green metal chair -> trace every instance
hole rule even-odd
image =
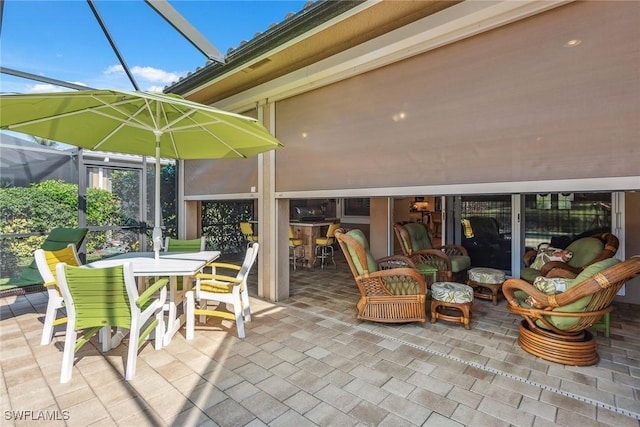
[[[117,267],[97,268],[75,267],[60,263],[56,267],[58,282],[64,299],[68,317],[60,382],[65,383],[71,380],[75,353],[97,333],[102,330],[102,351],[106,352],[111,348],[110,329],[113,327],[129,329],[129,344],[125,375],[127,381],[133,379],[136,369],[137,353],[142,343],[155,331],[155,349],[160,350],[165,329],[163,309],[167,294],[167,279],[161,279],[148,288],[143,294],[139,296],[131,264],[127,263]],[[81,337],[77,337],[79,331],[84,331]]]
[[[66,323],[67,319],[66,317],[57,318],[58,310],[64,307],[64,300],[60,291],[56,277],[56,265],[61,262],[74,266],[81,266],[74,244],[70,243],[65,248],[55,251],[46,251],[40,248],[34,252],[34,257],[39,273],[42,277],[48,294],[48,301],[41,341],[40,345],[48,345],[52,339],[55,326]]]
[[[248,245],[242,266],[228,263],[214,262],[207,265],[213,269],[212,274],[201,273],[196,276],[196,288],[186,293],[186,340],[194,339],[195,321],[195,316],[199,314],[201,322],[206,322],[206,316],[212,316],[235,320],[239,339],[245,337],[244,322],[251,322],[251,316],[247,284],[248,275],[257,257],[259,245],[256,241]],[[233,313],[219,310],[211,310],[207,308],[209,300],[233,305]],[[237,271],[236,277],[217,274],[217,269],[224,269]],[[199,303],[196,308],[196,299]]]

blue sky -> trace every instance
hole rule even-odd
[[[4,67],[101,89],[134,89],[85,0],[59,1],[5,0],[0,38],[0,63]],[[208,59],[187,41],[142,0],[95,1],[96,7],[141,90],[159,90],[206,63]],[[257,32],[265,32],[271,23],[281,23],[287,14],[300,12],[307,1],[281,0],[170,0],[170,4],[214,45],[225,56],[229,48],[237,48],[243,40],[251,40]],[[68,90],[46,84],[0,74],[0,93],[26,93]]]

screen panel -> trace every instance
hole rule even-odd
[[[278,102],[276,106],[277,136],[286,147],[276,152],[276,191],[293,191],[474,183],[626,176],[637,175],[640,158],[640,50],[636,48],[640,35],[638,4],[634,2],[617,2],[614,8],[608,2],[575,2],[559,8],[358,76]]]

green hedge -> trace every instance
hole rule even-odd
[[[78,227],[78,185],[58,180],[51,180],[33,184],[29,187],[18,187],[0,188],[0,233],[7,234],[41,232],[46,233],[56,227]],[[109,191],[92,188],[87,190],[87,222],[91,225],[110,225],[121,224],[123,220],[120,213],[121,198]],[[46,236],[33,236],[22,239],[3,239],[0,246],[1,254],[0,276],[5,277],[15,276],[19,268],[20,258],[30,258],[35,250],[40,247]],[[91,252],[107,242],[106,233],[93,233],[86,249]]]

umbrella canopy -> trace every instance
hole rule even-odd
[[[246,158],[282,146],[257,120],[186,100],[179,96],[158,93],[111,90],[87,90],[85,91],[33,94],[0,95],[0,129],[11,130],[94,150],[143,155],[156,156],[156,205],[154,235],[154,251],[158,253],[162,239],[160,228],[160,158],[195,159]]]

